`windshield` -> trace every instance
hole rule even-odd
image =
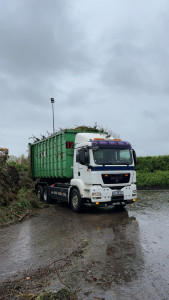
[[[128,165],[132,164],[133,159],[132,158],[132,154],[130,149],[106,149],[102,148],[101,150],[100,148],[98,149],[93,151],[94,160],[95,164],[102,165]]]

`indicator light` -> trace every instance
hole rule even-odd
[[[99,192],[94,192],[93,194],[92,192],[92,197],[102,196],[101,195],[101,193]]]
[[[92,140],[104,140],[104,138],[95,138]]]

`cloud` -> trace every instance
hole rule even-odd
[[[118,28],[111,27],[112,32],[109,31],[102,40],[102,51],[104,54],[104,59],[102,63],[103,67],[100,74],[101,82],[106,86],[120,91],[121,92],[137,92],[145,94],[169,94],[169,84],[168,80],[169,72],[169,65],[168,54],[169,42],[167,38],[169,23],[169,17],[167,12],[169,8],[169,6],[164,0],[165,4],[160,6],[155,2],[155,7],[149,6],[147,10],[143,9],[144,3],[141,4],[139,16],[133,13],[132,17],[129,21],[131,14],[126,10],[125,16],[121,23],[118,23]]]
[[[65,72],[71,73],[76,72],[86,72],[87,65],[91,64],[90,57],[84,48],[85,40],[83,32],[75,26],[74,21],[71,19],[70,12],[71,7],[68,0],[58,1],[35,1],[15,0],[11,6],[11,1],[7,0],[4,4],[1,3],[0,17],[1,21],[0,32],[0,70],[1,86],[5,87],[1,91],[1,97],[8,97],[9,101],[10,95],[17,96],[18,100],[23,97],[26,102],[26,95],[31,96],[35,93],[43,93],[48,90],[52,81],[56,80]],[[29,101],[33,100],[36,97],[28,97]]]
[[[50,100],[51,96],[55,98],[55,128],[63,128],[83,124],[92,125],[96,122],[101,125],[118,133],[123,138],[130,141],[141,154],[148,153],[164,153],[168,151],[165,134],[168,127],[169,104],[168,100],[169,86],[168,80],[169,74],[169,43],[168,38],[169,16],[168,12],[169,6],[168,1],[164,0],[137,1],[125,0],[114,1],[108,0],[104,1],[90,0],[83,1],[67,0],[40,0],[34,1],[18,0],[0,2],[0,132],[6,134],[0,135],[1,145],[7,146],[12,154],[26,152],[28,139],[32,135],[38,136],[52,130],[52,114]],[[153,140],[156,135],[160,136],[161,145]]]
[[[79,46],[80,44],[80,33],[75,27],[69,16],[68,12],[69,2],[65,0],[61,1],[55,1],[51,0],[48,4],[46,1],[26,1],[15,1],[15,7],[9,9],[10,4],[7,0],[8,6],[5,4],[4,10],[1,10],[1,24],[0,31],[1,41],[0,50],[1,58],[0,62],[1,68],[5,68],[6,72],[10,72],[13,76],[20,75],[33,75],[33,77],[38,74],[44,75],[46,73],[53,72],[53,73],[72,68],[80,68],[78,60],[82,61],[82,67],[84,67],[86,55]],[[16,34],[12,34],[13,31]]]

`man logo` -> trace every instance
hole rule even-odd
[[[119,181],[119,179],[116,175],[115,179],[114,179],[117,184]]]

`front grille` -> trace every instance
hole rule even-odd
[[[111,186],[113,187],[109,186],[110,189],[115,190],[120,190],[125,186]]]
[[[129,183],[130,179],[130,173],[127,173],[123,174],[102,174],[103,183],[106,184],[114,184]]]

